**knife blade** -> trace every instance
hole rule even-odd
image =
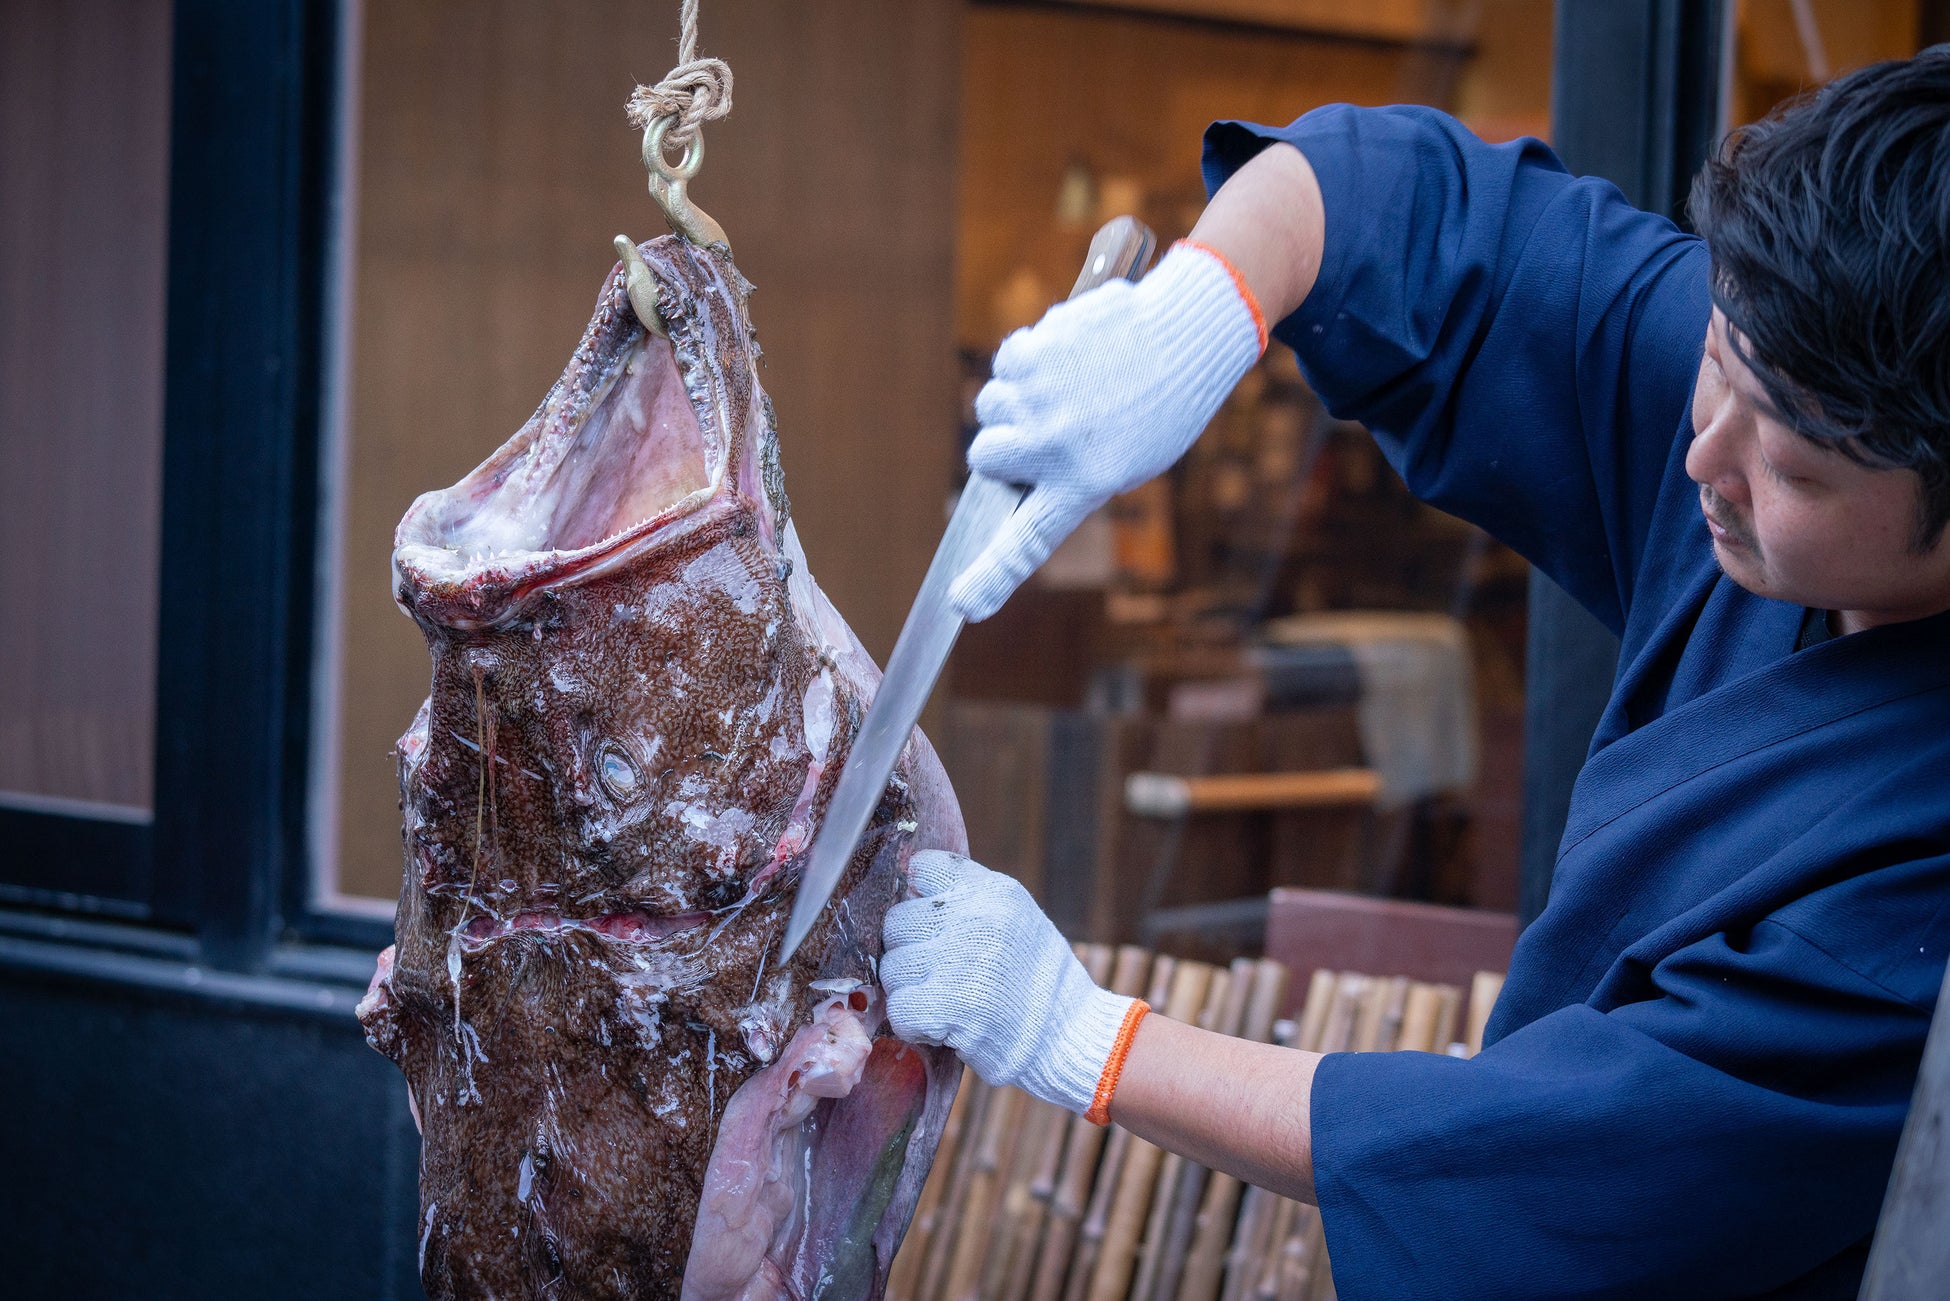
[[[830,901],[919,718],[964,622],[946,598],[955,579],[992,541],[1025,495],[1026,488],[971,473],[919,589],[812,843],[777,961],[788,962]],[[1138,278],[1148,265],[1156,237],[1136,218],[1118,216],[1095,234],[1070,297],[1075,297],[1115,277]]]

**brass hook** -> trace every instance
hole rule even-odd
[[[658,306],[658,286],[634,241],[620,234],[614,237],[613,245],[624,267],[626,293],[633,309],[639,320],[649,332],[668,339],[669,333]]]
[[[695,130],[687,143],[681,160],[673,167],[664,157],[663,144],[667,131],[676,118],[659,115],[646,125],[642,148],[643,160],[649,172],[648,187],[671,227],[690,242],[701,247],[716,247],[729,254],[728,238],[718,223],[688,199],[687,184],[701,168],[704,149],[701,130]]]

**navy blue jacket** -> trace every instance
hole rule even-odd
[[[1275,329],[1335,415],[1366,423],[1413,492],[1513,545],[1623,638],[1615,689],[1574,792],[1547,911],[1520,939],[1481,1054],[1470,1061],[1417,1053],[1329,1055],[1316,1076],[1311,1113],[1316,1178],[1338,1290],[1342,1298],[1854,1296],[1950,947],[1950,614],[1794,649],[1802,610],[1749,594],[1720,574],[1683,460],[1692,433],[1689,406],[1710,309],[1706,247],[1596,179],[1575,179],[1535,140],[1491,147],[1431,109],[1331,106],[1280,129],[1219,122],[1206,136],[1206,183],[1214,188],[1271,140],[1294,143],[1310,160],[1325,196],[1326,246],[1319,280],[1304,305]]]

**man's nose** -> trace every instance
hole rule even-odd
[[[1710,488],[1721,497],[1742,505],[1747,504],[1749,496],[1737,449],[1737,434],[1723,403],[1703,429],[1695,433],[1685,457],[1685,471],[1695,482]]]

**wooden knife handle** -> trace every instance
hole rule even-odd
[[[1150,228],[1135,218],[1127,215],[1114,218],[1102,226],[1093,237],[1081,271],[1069,294],[1071,299],[1114,278],[1138,279],[1145,273],[1156,245],[1156,238]]]

